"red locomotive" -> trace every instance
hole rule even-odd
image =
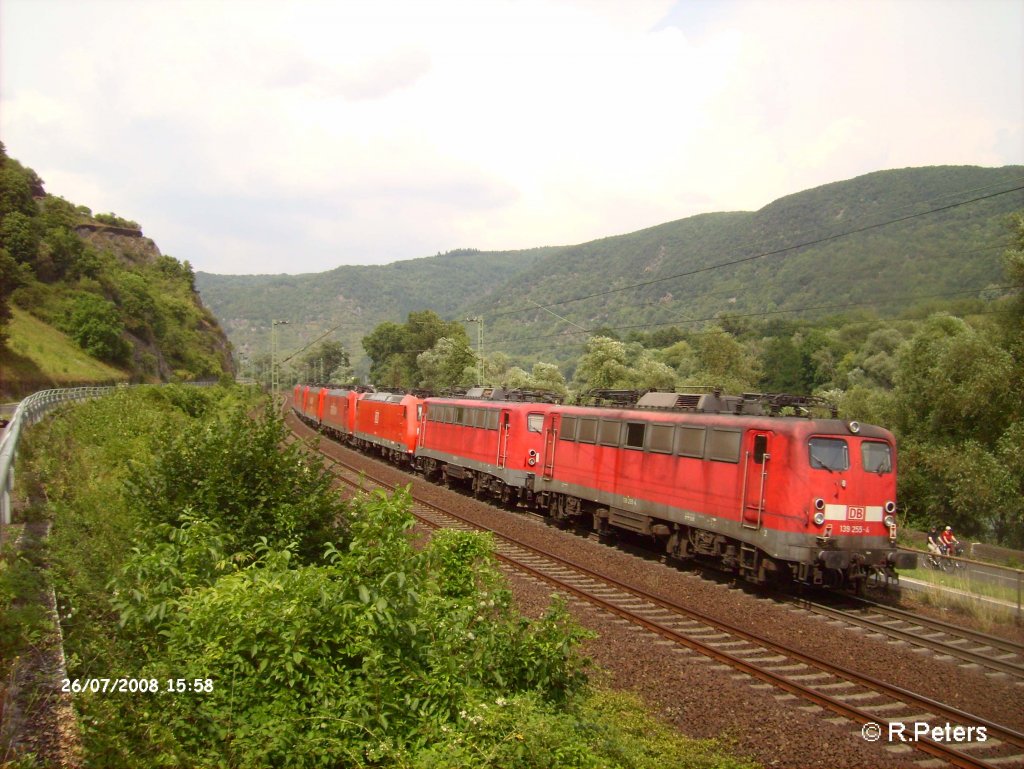
[[[588,407],[508,400],[501,390],[477,388],[461,398],[428,398],[378,393],[355,399],[350,431],[334,430],[364,448],[373,447],[394,461],[411,462],[430,479],[467,485],[476,495],[544,512],[555,520],[589,525],[603,536],[625,530],[654,539],[674,559],[713,559],[751,582],[794,582],[860,589],[871,572],[916,566],[916,556],[896,550],[896,469],[894,436],[880,427],[809,416],[812,399],[783,396],[650,393],[627,407]],[[295,389],[308,422],[325,425],[323,402],[332,392],[308,393]]]
[[[412,395],[383,392],[374,392],[355,401],[355,412],[351,442],[359,448],[373,450],[397,464],[414,464],[420,418],[422,413],[422,399]]]
[[[490,388],[477,388],[461,399],[429,398],[424,401],[424,411],[416,457],[418,467],[428,479],[443,481],[447,485],[457,480],[469,485],[478,497],[490,496],[506,504],[531,502],[532,480],[537,473],[543,447],[543,426],[554,405],[534,402],[526,403],[498,400],[506,395],[503,391]]]
[[[362,396],[361,392],[345,389],[322,389],[323,404],[319,414],[319,425],[321,430],[339,440],[346,441],[352,437],[354,431],[356,403]]]

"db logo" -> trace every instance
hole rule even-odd
[[[865,519],[865,507],[855,507],[851,506],[847,508],[847,520],[857,520],[861,521]]]

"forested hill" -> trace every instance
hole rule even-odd
[[[496,293],[496,302],[469,306],[465,311],[489,314],[490,338],[502,349],[518,353],[546,351],[549,358],[562,358],[552,342],[578,343],[584,336],[576,328],[550,314],[554,311],[579,327],[612,329],[624,337],[633,329],[649,331],[672,324],[691,331],[713,318],[729,315],[763,319],[805,318],[858,310],[889,317],[924,302],[950,301],[961,290],[965,298],[1004,281],[1000,257],[1010,239],[1006,215],[1024,207],[1024,190],[999,194],[1024,184],[1024,166],[995,169],[972,167],[937,167],[884,171],[790,195],[755,211],[695,216],[626,235],[569,247],[533,266],[528,279],[511,282]]]
[[[154,242],[144,236],[138,223],[109,214],[93,214],[88,208],[47,193],[36,173],[8,156],[0,143],[0,396],[9,398],[49,387],[96,382],[189,380],[218,377],[233,370],[229,343],[214,317],[199,301],[190,264],[161,253]]]
[[[470,249],[457,250],[427,258],[399,262],[382,266],[343,266],[324,273],[241,276],[196,273],[196,282],[204,301],[218,317],[237,350],[250,357],[269,352],[271,320],[288,320],[288,325],[279,326],[280,349],[286,352],[332,328],[338,328],[332,337],[341,340],[357,359],[362,354],[361,339],[378,324],[387,320],[404,320],[409,312],[429,308],[447,317],[461,317],[460,309],[476,302],[491,300],[498,289],[522,274],[527,274],[534,263],[559,249],[540,248],[524,251],[482,252]]]
[[[722,314],[788,318],[862,308],[886,317],[922,302],[940,303],[959,291],[973,291],[1002,284],[1001,255],[1009,239],[1006,214],[1024,208],[1024,191],[1004,192],[1024,184],[1024,168],[935,167],[882,171],[786,196],[756,212],[706,213],[632,233],[578,245],[513,252],[458,252],[379,267],[342,267],[326,273],[294,276],[222,276],[197,273],[197,285],[239,349],[267,350],[271,318],[288,319],[284,347],[341,324],[340,337],[357,357],[360,338],[382,320],[402,321],[410,310],[429,308],[450,319],[483,315],[488,349],[565,361],[579,352],[584,329],[653,330],[670,323],[689,329]]]

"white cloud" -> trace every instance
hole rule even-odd
[[[55,194],[139,220],[165,251],[215,272],[311,272],[350,262],[384,262],[421,256],[454,247],[505,248],[577,242],[707,211],[757,208],[784,194],[886,167],[949,163],[1003,164],[1024,162],[1024,74],[1014,65],[1024,48],[1024,8],[1013,0],[720,1],[502,0],[241,2],[70,0],[5,0],[0,7],[0,131],[10,154],[35,168]]]

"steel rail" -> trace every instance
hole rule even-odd
[[[885,606],[875,603],[870,611],[913,625],[918,628],[895,627],[883,621],[858,615],[850,611],[813,601],[798,599],[789,603],[806,610],[898,639],[907,643],[921,647],[1017,678],[1024,678],[1024,663],[1011,661],[987,655],[974,649],[964,648],[950,642],[921,635],[920,630],[931,630],[952,637],[953,641],[964,640],[1024,659],[1024,646],[958,626],[945,624],[938,620],[925,619],[911,613],[894,610],[891,614]]]

